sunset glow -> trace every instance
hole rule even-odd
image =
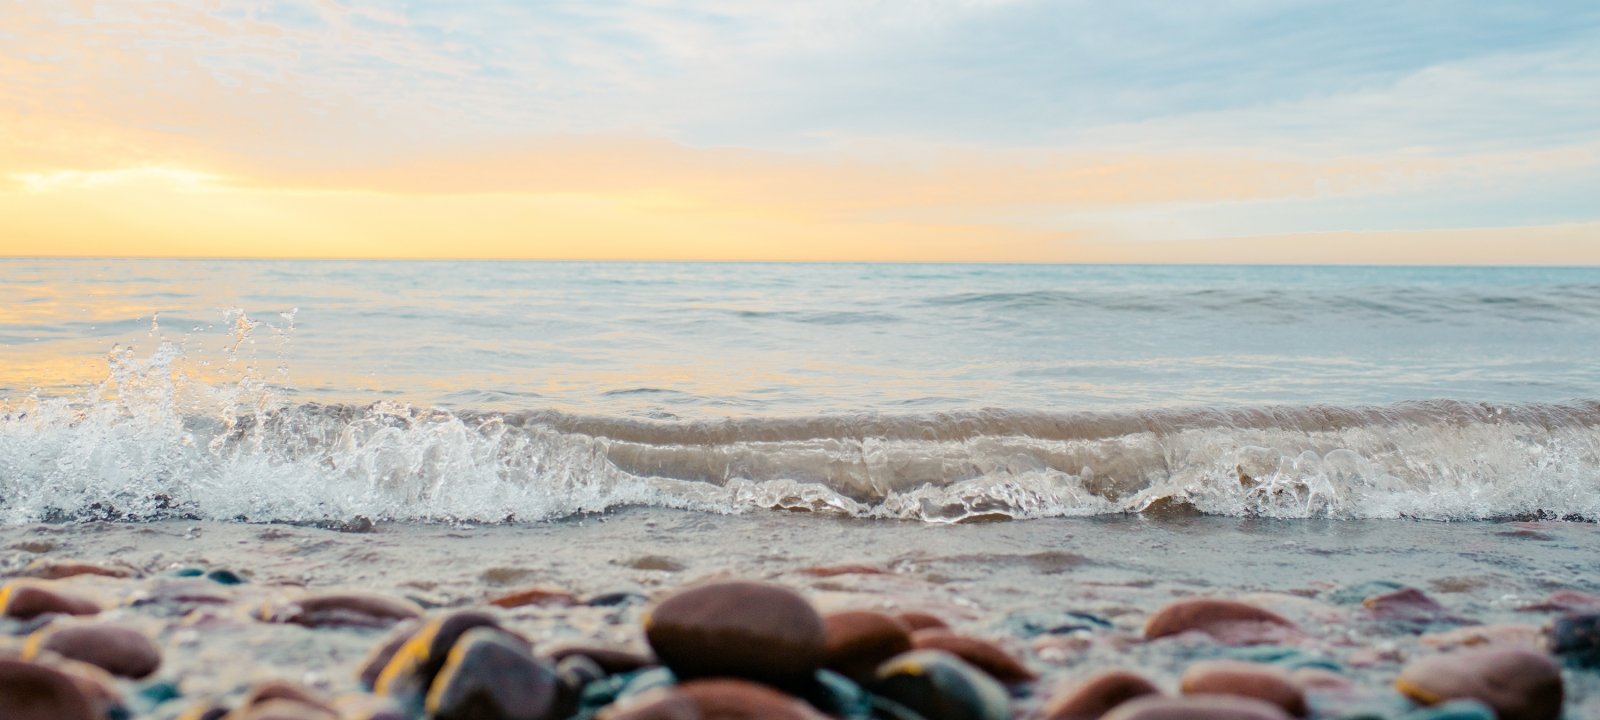
[[[1128,28],[1124,11],[1097,3],[957,2],[895,7],[843,2],[800,6],[707,2],[686,13],[643,1],[545,10],[497,2],[467,12],[445,2],[5,2],[0,39],[0,255],[1103,262],[1600,263],[1600,93],[1600,12],[1582,3],[1441,19],[1380,5],[1209,3],[1182,38]],[[1437,37],[1417,37],[1401,28],[1449,24]],[[1293,41],[1306,55],[1284,63],[1282,44]]]

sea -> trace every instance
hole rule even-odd
[[[0,259],[0,523],[181,518],[259,522],[538,522],[644,506],[733,515],[778,510],[938,524],[1152,513],[1271,518],[1467,520],[1600,519],[1600,268],[1164,266],[207,260]]]
[[[650,604],[685,585],[735,577],[795,587],[821,610],[923,610],[1009,649],[1043,677],[1013,698],[1020,718],[1062,688],[1109,667],[1130,667],[1169,689],[1195,660],[1229,658],[1340,673],[1358,689],[1313,695],[1313,717],[1416,717],[1391,682],[1412,659],[1484,642],[1539,647],[1542,623],[1600,601],[1600,268],[1476,268],[0,259],[0,579],[92,565],[124,578],[82,575],[58,582],[116,609],[109,616],[154,638],[165,654],[157,679],[120,686],[135,716],[172,719],[206,698],[236,699],[255,683],[286,678],[331,695],[359,692],[355,670],[384,636],[380,629],[309,629],[251,619],[313,593],[381,593],[435,613],[485,604],[529,587],[558,603],[495,612],[540,649],[576,642],[647,651],[639,628]],[[1233,648],[1192,637],[1141,643],[1144,620],[1170,601],[1221,596],[1272,609],[1302,629],[1276,646]],[[1566,671],[1567,719],[1600,717],[1600,674]],[[0,617],[0,653],[36,628]],[[225,570],[245,581],[228,587],[192,575]]]

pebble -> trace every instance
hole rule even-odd
[[[1519,606],[1516,610],[1528,612],[1600,612],[1600,595],[1573,590],[1560,590],[1553,592],[1542,601]]]
[[[1081,682],[1066,688],[1047,703],[1044,710],[1043,720],[1097,720],[1116,707],[1135,698],[1160,694],[1159,688],[1145,678],[1133,672],[1122,670],[1112,670],[1099,673]]]
[[[988,675],[955,656],[939,650],[917,650],[895,657],[879,668],[871,690],[929,720],[1008,720],[1011,716],[1009,697],[1004,687]]]
[[[944,620],[930,613],[919,611],[909,611],[900,613],[895,617],[913,631],[935,628],[946,628],[950,627]]]
[[[557,695],[557,680],[553,670],[534,658],[525,645],[498,629],[478,626],[464,632],[450,650],[447,660],[432,683],[424,704],[431,720],[539,720],[551,714]]]
[[[1403,715],[1401,720],[1497,720],[1493,709],[1479,702],[1471,700],[1458,700],[1430,707],[1416,709]]]
[[[1419,639],[1420,643],[1442,650],[1452,650],[1464,648],[1493,646],[1518,647],[1537,649],[1543,646],[1543,632],[1540,627],[1533,625],[1511,624],[1470,626],[1437,633],[1424,634]]]
[[[1500,720],[1556,720],[1560,717],[1564,691],[1559,667],[1547,656],[1538,652],[1513,648],[1491,648],[1433,655],[1413,662],[1404,668],[1395,682],[1396,689],[1419,704],[1433,705],[1456,699],[1471,699],[1480,701],[1492,708]]]
[[[363,661],[357,675],[363,688],[371,690],[375,687],[378,677],[400,649],[415,635],[422,624],[418,621],[406,621],[396,625],[387,638],[373,649]]]
[[[1155,639],[1193,631],[1202,632],[1221,642],[1232,644],[1257,644],[1281,640],[1298,634],[1295,624],[1285,618],[1265,609],[1237,601],[1211,598],[1179,600],[1162,608],[1148,619],[1144,629],[1146,639]]]
[[[994,643],[983,639],[959,635],[944,629],[928,629],[914,632],[911,636],[914,649],[942,650],[958,657],[988,674],[1000,682],[1008,684],[1026,682],[1036,679],[1037,675],[1009,653]]]
[[[584,657],[593,662],[607,675],[631,672],[659,664],[656,659],[648,655],[620,649],[581,645],[572,645],[549,651],[546,655],[552,662],[559,663],[570,657],[579,656]]]
[[[1543,638],[1549,649],[1576,666],[1590,668],[1600,667],[1600,614],[1579,614],[1554,619],[1543,632]]]
[[[1418,589],[1404,588],[1391,592],[1369,597],[1362,602],[1363,607],[1376,619],[1393,624],[1414,633],[1421,633],[1435,628],[1474,624],[1472,620],[1457,615]]]
[[[237,709],[224,716],[224,720],[340,720],[338,715],[331,709],[320,705],[289,699],[278,698],[267,700]]]
[[[80,596],[57,590],[44,582],[13,581],[0,588],[0,615],[17,619],[28,620],[45,614],[92,615],[99,613],[101,609],[96,602]]]
[[[827,716],[821,714],[802,701],[760,684],[732,678],[691,680],[673,688],[659,688],[639,696],[631,701],[608,708],[599,714],[599,720],[825,720]]]
[[[48,626],[30,636],[24,648],[24,656],[31,659],[43,651],[52,652],[64,657],[96,666],[116,676],[133,679],[142,679],[154,673],[161,664],[161,652],[143,633],[130,628],[106,624],[81,624],[77,625]]]
[[[1302,667],[1290,671],[1290,680],[1304,692],[1342,692],[1354,688],[1354,683],[1347,677],[1337,672],[1319,667]]]
[[[1253,698],[1271,703],[1293,716],[1304,717],[1308,710],[1303,690],[1295,684],[1286,671],[1270,665],[1226,660],[1198,662],[1186,669],[1180,681],[1181,690],[1186,695],[1227,695]]]
[[[681,590],[660,603],[644,617],[646,636],[657,657],[680,678],[688,680],[704,677],[738,677],[779,685],[803,684],[824,664],[825,640],[823,620],[801,595],[781,586],[750,582],[723,582]]]
[[[569,606],[577,603],[576,596],[565,590],[549,587],[531,587],[496,596],[488,600],[488,604],[507,609],[529,606]]]
[[[258,616],[262,621],[294,624],[312,628],[329,627],[388,627],[402,621],[420,618],[423,610],[413,602],[372,593],[327,593],[308,596],[278,607],[263,607]]]
[[[1289,720],[1289,716],[1276,705],[1251,698],[1221,695],[1198,695],[1200,696],[1166,697],[1147,696],[1124,703],[1103,717],[1102,720]]]
[[[872,678],[878,666],[888,659],[912,649],[911,632],[903,623],[895,617],[872,611],[848,611],[832,613],[824,616],[826,667],[860,683]]]
[[[400,646],[374,682],[374,689],[377,694],[398,698],[408,698],[425,694],[436,676],[445,663],[452,647],[463,634],[475,628],[490,628],[504,632],[495,619],[486,613],[471,611],[461,611],[436,618],[420,628]]]
[[[94,706],[70,676],[58,670],[34,663],[18,660],[0,659],[0,717],[9,720],[98,720]]]
[[[119,567],[112,567],[76,561],[62,561],[37,558],[16,574],[17,576],[52,580],[56,580],[83,575],[88,575],[122,579],[133,577],[137,574],[132,569]]]

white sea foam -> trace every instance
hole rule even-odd
[[[692,422],[573,415],[550,411],[515,414],[428,409],[399,404],[343,405],[287,404],[252,369],[231,382],[207,383],[188,376],[179,344],[165,343],[147,357],[114,349],[106,381],[81,396],[12,399],[0,411],[0,523],[96,518],[133,520],[168,517],[335,523],[355,518],[488,522],[550,519],[629,505],[656,505],[727,513],[769,508],[934,522],[1189,510],[1228,516],[1460,519],[1524,516],[1600,519],[1600,402],[1508,405],[1436,401],[1373,407],[1258,407],[1094,413],[1054,413],[993,410],[906,415],[873,414]],[[242,339],[255,325],[241,314],[233,324]]]

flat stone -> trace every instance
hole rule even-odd
[[[804,684],[821,668],[825,655],[825,633],[822,619],[806,599],[785,587],[753,582],[723,582],[682,590],[657,605],[644,619],[647,638],[657,657],[681,679],[690,680],[705,677],[739,677],[777,685]]]
[[[1148,619],[1144,631],[1146,639],[1155,639],[1193,631],[1204,633],[1221,642],[1232,644],[1257,644],[1277,641],[1298,636],[1298,630],[1294,623],[1268,610],[1233,600],[1210,598],[1179,600],[1162,608]]]
[[[235,710],[224,717],[225,720],[340,720],[339,716],[328,707],[290,699],[276,698],[267,700]]]
[[[275,608],[264,608],[258,617],[267,622],[295,624],[307,627],[387,627],[399,622],[421,617],[422,609],[412,602],[372,593],[325,593],[304,597]]]
[[[945,629],[928,629],[914,632],[911,636],[913,647],[919,650],[940,650],[953,654],[999,681],[1007,684],[1033,681],[1037,675],[1009,653],[996,644],[987,640],[957,634]]]
[[[1005,689],[998,681],[952,654],[938,650],[917,650],[896,657],[880,666],[871,689],[877,694],[907,708],[927,720],[1010,720],[1010,699]]]
[[[130,628],[107,624],[80,624],[76,625],[47,626],[29,638],[24,648],[24,656],[30,659],[42,651],[49,651],[70,659],[91,664],[117,676],[133,679],[142,679],[154,673],[160,667],[161,655],[155,644],[142,633]]]
[[[632,701],[600,712],[599,720],[823,720],[827,717],[800,700],[763,685],[738,679],[717,678],[691,681],[673,688],[660,688],[641,695]]]
[[[39,557],[15,574],[19,577],[25,577],[55,580],[83,575],[87,575],[122,579],[134,577],[137,573],[130,568],[107,566],[75,561],[53,560]]]
[[[1253,698],[1271,703],[1293,716],[1304,717],[1308,711],[1303,691],[1292,680],[1287,672],[1280,668],[1264,664],[1225,660],[1198,662],[1185,670],[1180,681],[1181,690],[1186,695],[1227,695]]]
[[[445,663],[432,683],[424,703],[428,714],[432,720],[541,720],[551,715],[557,697],[557,680],[553,670],[536,659],[524,645],[497,629],[477,626],[464,632],[453,646]]]
[[[1047,703],[1044,710],[1043,720],[1097,720],[1116,707],[1135,698],[1160,694],[1159,688],[1145,678],[1135,673],[1123,670],[1110,670],[1101,672],[1066,688]]]
[[[1443,650],[1493,646],[1500,647],[1521,647],[1538,650],[1543,644],[1543,633],[1540,627],[1533,625],[1511,624],[1471,626],[1422,635],[1418,640],[1423,644]]]
[[[499,595],[488,600],[489,604],[506,609],[530,606],[569,606],[577,603],[577,597],[566,590],[550,587],[531,587]]]
[[[482,627],[504,631],[493,617],[485,613],[473,611],[461,611],[436,618],[426,623],[395,652],[374,683],[374,691],[378,694],[402,699],[424,695],[445,663],[451,649],[460,637],[469,630]]]
[[[890,573],[887,569],[879,566],[863,564],[840,564],[842,565],[819,566],[811,566],[800,569],[798,572],[804,575],[821,578],[834,577],[845,575],[880,575]]]
[[[93,705],[70,676],[58,670],[30,662],[0,658],[0,717],[9,720],[99,720]]]
[[[1395,689],[1422,705],[1434,705],[1457,699],[1477,700],[1493,708],[1500,720],[1557,720],[1561,714],[1564,691],[1560,669],[1549,657],[1539,652],[1512,648],[1493,648],[1481,650],[1470,650],[1425,657],[1406,666],[1395,681]]]
[[[1221,695],[1200,695],[1196,696],[1172,697],[1147,696],[1135,699],[1121,705],[1103,717],[1102,720],[1289,720],[1290,716],[1276,705],[1251,698]]]
[[[879,665],[889,659],[912,649],[911,633],[904,623],[892,616],[872,611],[846,611],[824,615],[826,657],[825,666],[857,682],[863,682],[871,679]]]
[[[1600,612],[1600,595],[1573,590],[1559,590],[1552,593],[1543,600],[1535,603],[1526,604],[1517,608],[1518,611],[1533,612]]]
[[[59,590],[44,582],[14,581],[0,587],[0,615],[25,620],[47,614],[92,615],[99,613],[101,609],[97,603],[87,598]]]
[[[1439,628],[1473,624],[1473,620],[1457,615],[1421,591],[1415,588],[1404,588],[1395,591],[1367,598],[1361,603],[1373,618],[1418,633]]]

